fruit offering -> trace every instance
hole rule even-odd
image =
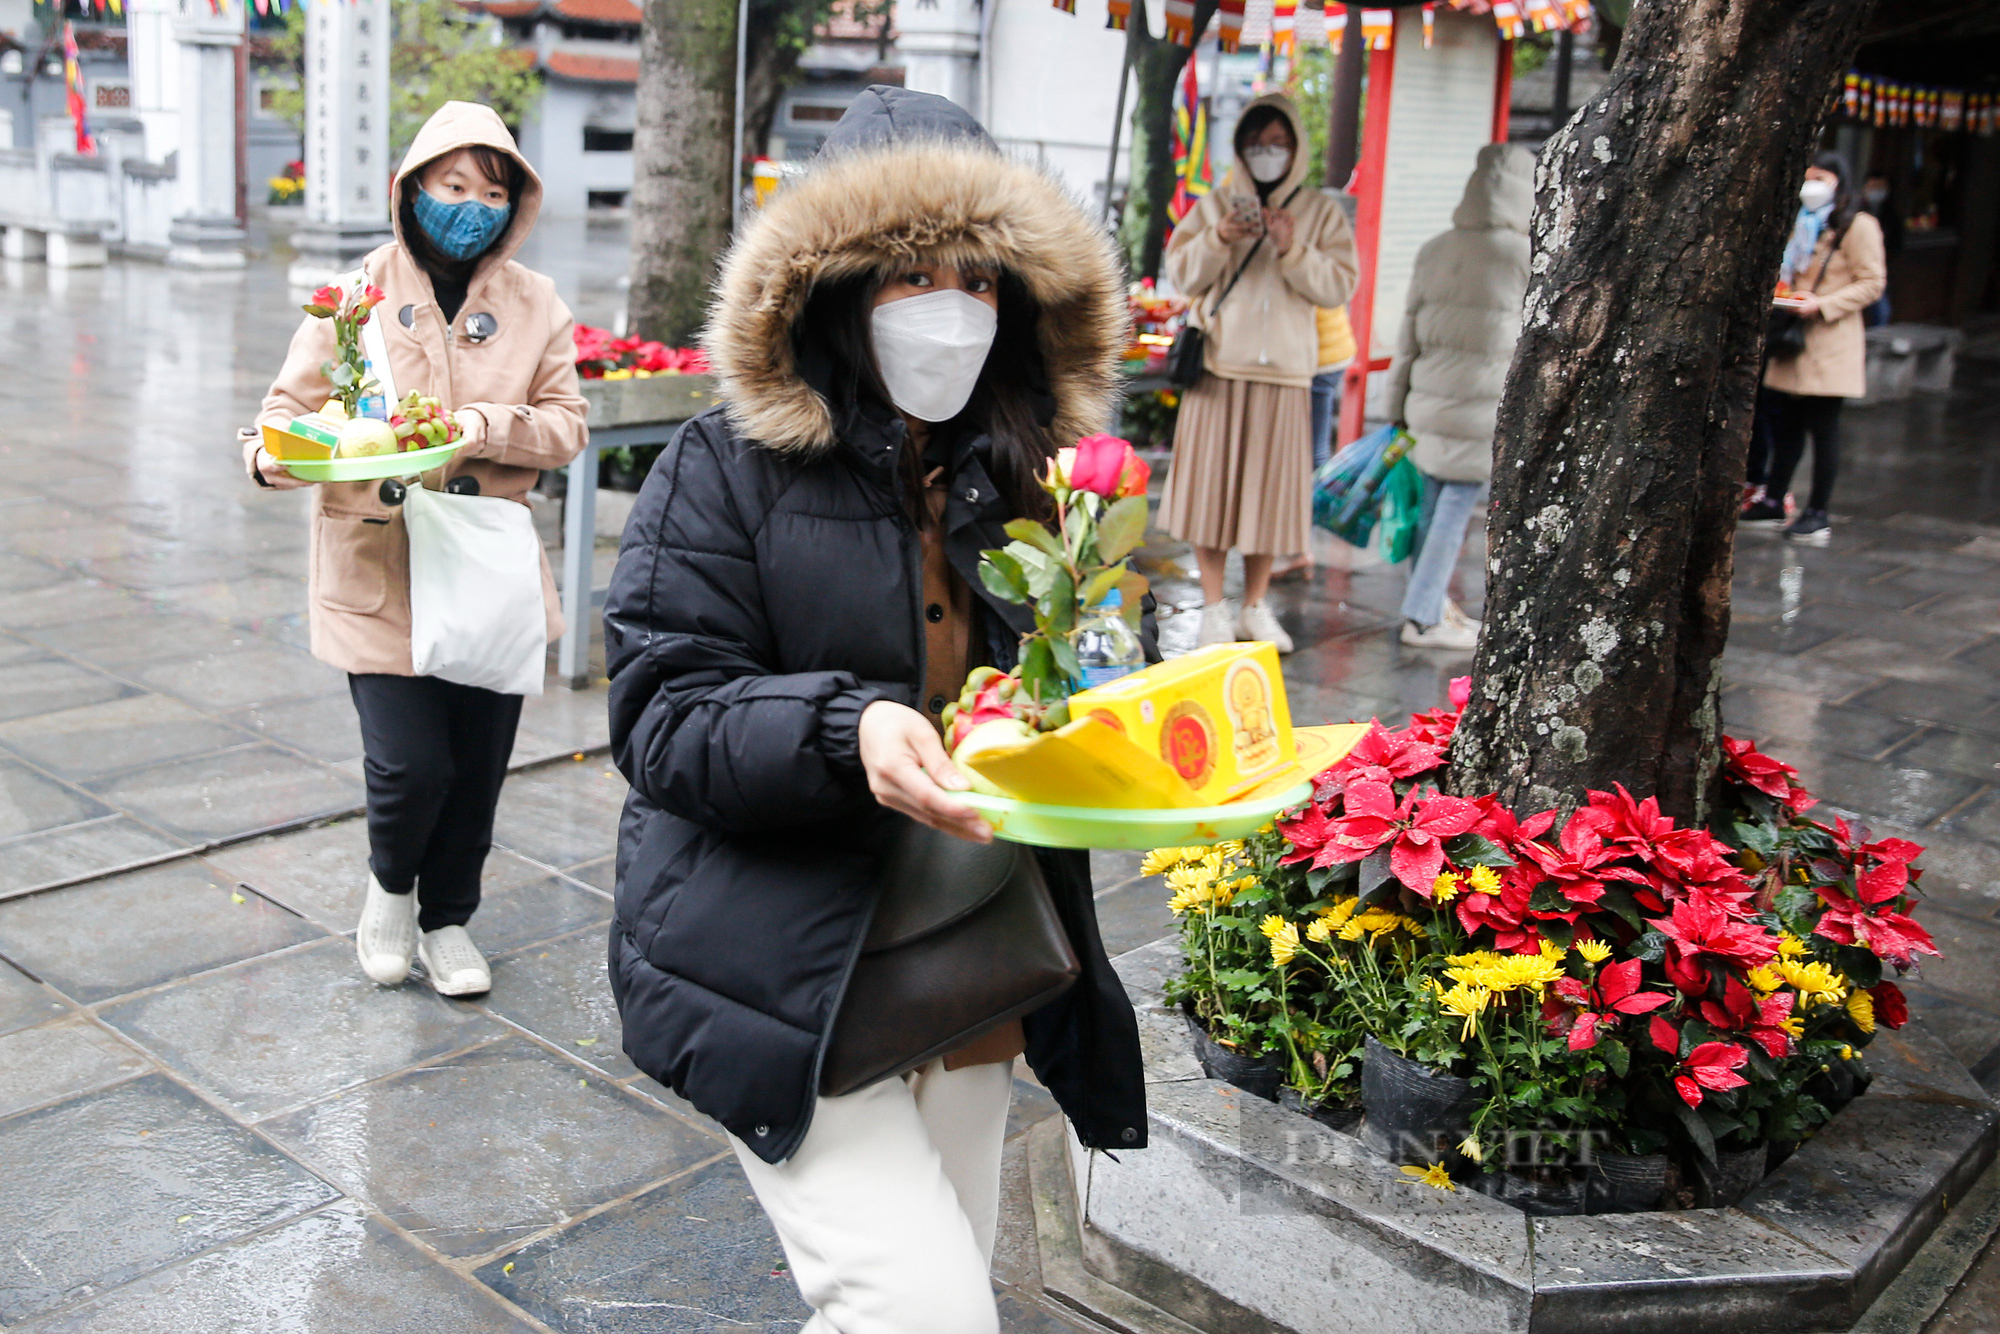
[[[1033,737],[1038,732],[1054,731],[1071,721],[1066,699],[1043,704],[1023,690],[1018,676],[988,666],[974,669],[969,675],[958,700],[945,706],[942,717],[947,751],[954,755],[970,754],[994,745],[1013,745]]]
[[[333,451],[333,457],[348,458],[388,455],[399,451],[399,442],[389,425],[373,418],[358,417],[341,423],[338,433],[338,442]]]
[[[443,409],[440,399],[411,392],[405,395],[390,417],[389,424],[399,449],[406,452],[452,444],[460,439],[462,431],[452,415]]]

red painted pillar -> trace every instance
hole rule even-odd
[[[1369,52],[1365,112],[1361,158],[1354,177],[1358,208],[1355,228],[1359,278],[1348,309],[1358,351],[1345,376],[1337,441],[1344,445],[1361,435],[1365,414],[1368,371],[1379,368],[1372,358],[1375,283],[1382,217],[1382,197],[1396,54],[1392,45],[1390,50]]]

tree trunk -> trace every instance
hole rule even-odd
[[[1453,746],[1452,788],[1463,794],[1493,791],[1517,811],[1574,804],[1584,791],[1621,783],[1683,821],[1703,819],[1718,767],[1720,661],[1728,629],[1733,540],[1770,293],[1808,158],[1873,5],[1852,0],[1638,0],[1608,85],[1542,150],[1534,224],[1535,272],[1498,420],[1486,616],[1470,701]]]
[[[1132,35],[1136,49],[1133,64],[1136,96],[1133,117],[1133,187],[1126,211],[1124,231],[1136,276],[1158,278],[1168,230],[1169,208],[1176,186],[1171,147],[1175,90],[1194,48],[1179,46],[1145,31],[1146,15],[1143,0],[1135,0],[1129,22],[1141,29]],[[1219,7],[1218,0],[1198,0],[1193,20],[1197,41]]]
[[[636,104],[632,214],[633,267],[629,323],[633,332],[674,345],[689,342],[702,326],[714,265],[730,239],[736,0],[645,0]]]
[[[773,40],[756,32],[753,26],[747,58],[745,89],[745,153],[754,156],[767,153],[778,106],[785,91],[795,79],[802,52],[794,45]]]

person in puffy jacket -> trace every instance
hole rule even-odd
[[[1534,197],[1534,157],[1526,148],[1494,143],[1481,148],[1450,229],[1426,242],[1415,257],[1384,413],[1415,437],[1410,456],[1425,478],[1424,541],[1413,568],[1402,607],[1402,643],[1416,647],[1468,650],[1475,646],[1480,627],[1448,598],[1448,587],[1471,517],[1485,505],[1490,481],[1497,412],[1521,326],[1521,313],[1530,275],[1531,250],[1528,232]]]
[[[820,1094],[822,1067],[879,894],[886,853],[913,819],[973,841],[991,832],[952,792],[967,785],[944,753],[937,720],[975,664],[1012,668],[1030,610],[991,597],[977,573],[981,550],[1005,545],[1007,521],[1051,513],[1036,479],[1056,452],[1108,420],[1128,330],[1121,268],[1105,234],[1045,174],[1002,157],[976,121],[940,97],[874,86],[844,114],[813,168],[750,222],[726,259],[705,342],[726,404],[688,422],[654,464],[626,529],[605,612],[613,753],[631,788],[621,824],[609,967],[629,1057],[723,1126],[786,1251],[816,1334],[992,1334],[998,1323],[989,1277],[1013,1058],[1023,1052],[1086,1146],[1142,1148],[1147,1124],[1136,1018],[1098,937],[1085,853],[1035,853],[1083,971],[1061,998],[949,1055],[838,1097]]]
[[[314,656],[347,673],[362,732],[371,871],[355,941],[362,969],[378,985],[398,985],[421,954],[431,986],[447,996],[488,991],[491,972],[465,927],[479,905],[481,877],[523,697],[413,674],[408,536],[397,486],[371,481],[314,484],[309,590],[310,644]],[[563,467],[584,446],[586,404],[579,394],[572,317],[549,278],[512,260],[536,221],[543,188],[498,115],[485,105],[453,101],[422,125],[392,183],[395,240],[364,257],[359,271],[385,294],[369,318],[379,322],[396,389],[439,398],[465,432],[460,450],[422,482],[525,504],[541,470]],[[276,426],[324,406],[333,389],[320,368],[336,354],[333,321],[307,316],[296,332],[256,422]],[[238,436],[251,481],[274,489],[305,486],[265,451],[255,427]],[[548,638],[562,634],[560,604],[545,556],[540,578]]]
[[[1165,255],[1169,277],[1190,299],[1189,321],[1203,330],[1206,372],[1182,397],[1174,438],[1172,466],[1159,509],[1159,526],[1194,546],[1204,597],[1198,645],[1242,639],[1267,641],[1290,653],[1293,643],[1264,599],[1275,557],[1309,551],[1311,508],[1311,391],[1320,352],[1317,308],[1343,306],[1359,276],[1353,236],[1345,211],[1329,194],[1307,187],[1308,141],[1295,106],[1279,93],[1254,98],[1238,121],[1234,137],[1236,157],[1220,184],[1177,224]],[[1244,588],[1240,615],[1232,619],[1224,599],[1224,566],[1231,547],[1243,552]]]

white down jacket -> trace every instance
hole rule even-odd
[[[1386,416],[1405,422],[1416,441],[1411,458],[1424,473],[1444,481],[1484,482],[1490,479],[1497,410],[1521,325],[1522,309],[1530,275],[1531,247],[1528,231],[1534,196],[1534,156],[1519,146],[1496,144],[1482,148],[1449,230],[1429,240],[1417,254],[1408,291],[1407,306],[1390,375]]]

